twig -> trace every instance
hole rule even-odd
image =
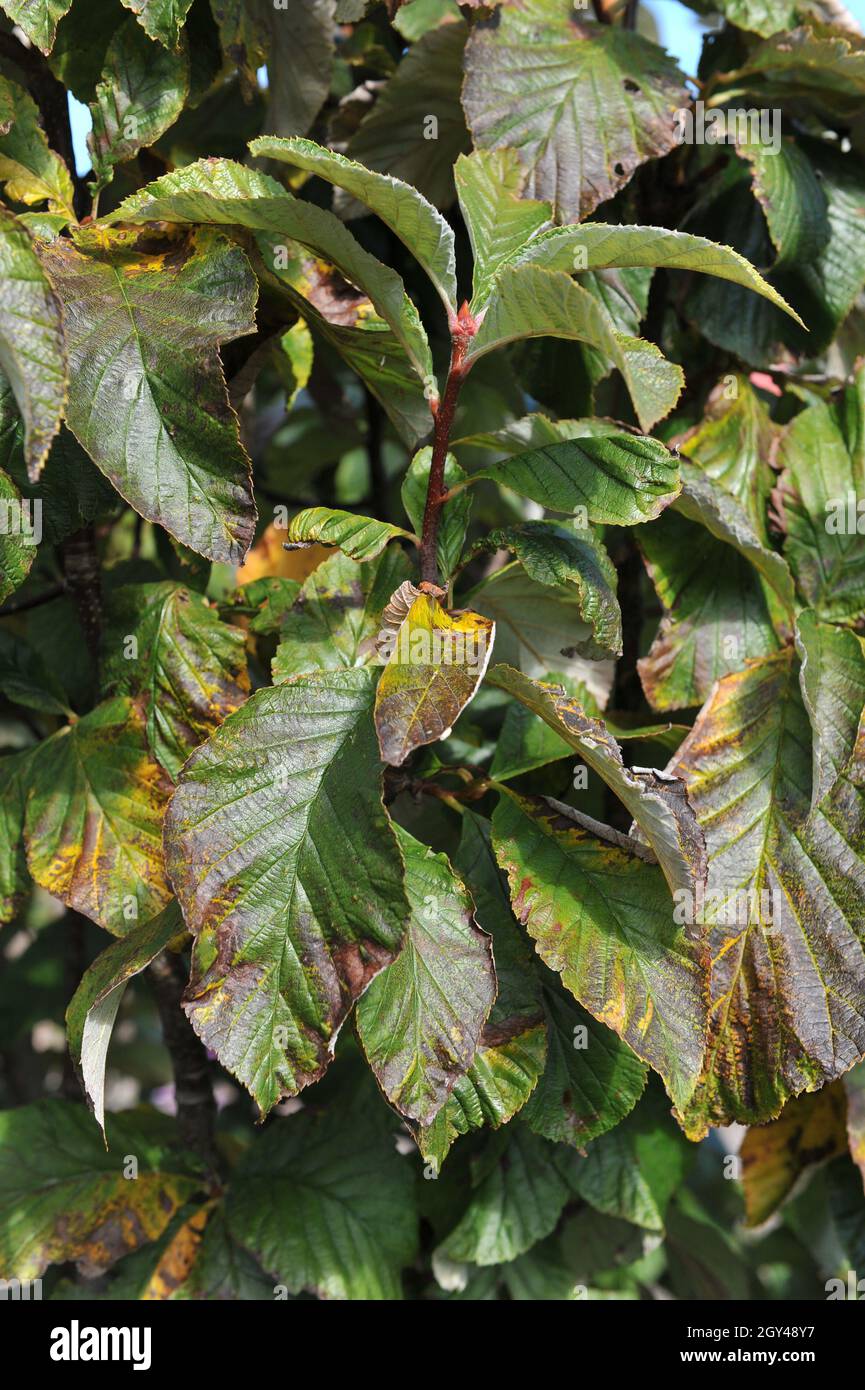
[[[432,455],[421,537],[421,582],[439,583],[436,543],[442,508],[446,497],[444,486],[444,472],[456,408],[461,388],[470,368],[464,363],[468,346],[478,327],[464,303],[452,327],[452,345],[450,365],[443,397],[434,408],[434,430]]]
[[[61,559],[68,591],[75,604],[97,679],[101,652],[102,626],[102,603],[100,567],[93,527],[89,526],[76,532],[65,540],[61,547]]]
[[[650,846],[644,844],[630,835],[619,831],[613,827],[597,820],[550,796],[544,796],[543,800],[555,812],[596,836],[612,844],[625,849],[646,862],[657,863],[657,856]]]
[[[618,598],[622,615],[622,630],[623,648],[622,655],[616,663],[612,702],[614,708],[625,711],[636,711],[642,706],[644,698],[637,665],[639,657],[643,618],[642,583],[644,566],[632,533],[626,532],[623,537],[622,551],[613,558],[618,574]],[[627,830],[631,819],[610,787],[604,787],[604,813],[614,828]]]
[[[174,954],[164,951],[149,965],[147,973],[159,1011],[164,1041],[171,1058],[175,1086],[176,1114],[179,1134],[182,1144],[203,1161],[210,1175],[216,1179],[219,1172],[219,1158],[215,1140],[216,1107],[206,1051],[182,1010],[181,1002],[185,984],[185,974],[181,960]]]

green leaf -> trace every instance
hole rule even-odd
[[[583,617],[583,600],[577,588],[554,587],[538,583],[527,575],[519,563],[514,563],[496,571],[460,599],[496,622],[496,655],[501,662],[517,668],[532,677],[542,677],[552,670],[584,685],[600,708],[605,706],[612,686],[614,671],[613,660],[597,661],[577,654],[592,644],[592,627]]]
[[[784,140],[777,149],[759,142],[737,143],[737,152],[751,165],[754,194],[764,211],[770,236],[778,254],[774,269],[801,262],[807,265],[824,250],[830,234],[827,212],[827,199],[817,172],[799,146],[791,140]]]
[[[742,29],[766,37],[794,28],[798,6],[791,0],[718,0],[717,7],[731,23]]]
[[[385,175],[393,175],[419,191],[437,208],[448,209],[454,201],[454,165],[459,156],[472,148],[460,101],[463,72],[463,54],[467,31],[464,23],[446,23],[427,32],[404,54],[395,71],[379,93],[374,106],[348,141],[347,153],[362,164]],[[337,197],[337,203],[349,217],[363,210],[358,203]]]
[[[754,291],[801,322],[798,316],[774,288],[735,250],[702,237],[651,226],[624,226],[602,223],[589,223],[553,229],[535,238],[512,258],[511,267],[516,268],[532,266],[571,274],[584,271],[596,272],[608,268],[649,267],[689,270],[729,281]]]
[[[399,951],[408,914],[400,849],[381,803],[372,713],[375,673],[367,668],[317,673],[255,694],[193,754],[183,771],[166,820],[166,851],[170,874],[195,944],[185,1008],[198,1035],[253,1094],[262,1113],[318,1078],[327,1067],[336,1035],[356,998]]]
[[[833,1244],[840,1254],[838,1269],[847,1275],[846,1280],[834,1279],[825,1284],[827,1295],[830,1287],[836,1290],[830,1297],[838,1298],[838,1284],[844,1289],[843,1297],[851,1297],[851,1275],[852,1273],[858,1301],[859,1285],[855,1272],[862,1265],[862,1257],[865,1252],[865,1223],[863,1219],[862,1186],[861,1176],[847,1159],[839,1158],[827,1166],[825,1190],[828,1200],[828,1211],[835,1240]]]
[[[280,160],[315,174],[329,181],[360,201],[380,218],[410,250],[431,279],[450,314],[455,315],[457,294],[453,232],[446,221],[415,188],[399,179],[373,171],[351,159],[302,138],[282,139],[263,135],[250,143],[252,155]]]
[[[543,1069],[547,1051],[546,1028],[542,1012],[540,983],[526,939],[511,913],[506,881],[497,865],[490,841],[490,826],[486,820],[467,809],[463,812],[460,842],[453,862],[474,899],[477,922],[492,939],[498,994],[467,1073],[458,1078],[449,1099],[430,1125],[418,1129],[416,1136],[423,1155],[435,1162],[438,1171],[456,1137],[487,1124],[496,1129],[509,1121],[525,1105]]]
[[[72,7],[59,23],[53,48],[49,60],[49,66],[54,75],[79,101],[86,103],[93,99],[108,44],[112,36],[125,17],[117,0],[88,0],[85,6],[73,0]]]
[[[31,505],[27,529],[34,534],[38,514],[34,504],[40,503],[42,535],[49,544],[56,545],[100,515],[109,514],[121,504],[118,494],[95,466],[66,427],[62,426],[53,443],[37,483],[29,483],[24,448],[25,430],[10,385],[0,371],[0,462],[6,468],[25,503]]]
[[[13,91],[8,80],[4,75],[0,74],[0,135],[7,134],[15,120],[15,108]]]
[[[91,918],[116,936],[125,935],[136,920],[153,916],[170,897],[164,873],[162,850],[162,819],[171,784],[148,752],[141,712],[132,701],[116,696],[38,745],[30,766],[31,781],[25,818],[28,866],[35,881],[68,906]]]
[[[49,54],[53,48],[58,23],[71,7],[72,0],[4,0],[3,8],[15,24],[19,26],[30,42],[45,54]]]
[[[575,12],[570,0],[523,0],[519,7],[509,6],[475,27],[466,51],[463,101],[475,144],[483,148],[515,147],[528,174],[527,195],[553,202],[559,222],[577,222],[627,183],[638,166],[648,159],[668,153],[676,143],[675,111],[688,103],[683,76],[664,50],[637,34],[591,22]]]
[[[524,705],[511,702],[507,707],[490,768],[490,776],[497,780],[504,781],[560,760],[573,761],[573,751],[569,744],[548,725]],[[577,682],[568,681],[566,686],[580,700],[587,712],[596,717],[602,712],[586,687]]]
[[[95,1278],[125,1254],[160,1237],[172,1217],[201,1184],[180,1158],[169,1153],[160,1117],[148,1112],[110,1117],[108,1149],[85,1106],[53,1098],[0,1113],[0,1201],[5,1215],[0,1227],[0,1258],[9,1278],[30,1279],[40,1276],[49,1265],[74,1260],[85,1278]],[[138,1162],[137,1178],[129,1180],[126,1161],[133,1154]]]
[[[267,61],[270,36],[269,21],[273,10],[262,0],[211,0],[210,8],[219,29],[219,37],[226,59],[238,68],[245,99],[249,100],[251,95],[257,88],[257,69]]]
[[[69,172],[60,156],[50,148],[41,124],[39,110],[30,95],[16,83],[9,81],[6,85],[13,99],[14,119],[8,133],[0,135],[0,182],[5,183],[6,197],[29,207],[47,201],[51,211],[63,213],[74,221],[73,186]]]
[[[776,33],[750,48],[744,65],[726,76],[734,85],[749,78],[756,79],[749,89],[771,98],[807,100],[823,112],[857,110],[865,89],[865,41],[860,33],[813,21],[787,32]]]
[[[618,1125],[635,1106],[645,1087],[647,1068],[616,1035],[579,1006],[551,977],[544,987],[544,1003],[547,1021],[548,1052],[545,1070],[522,1112],[522,1118],[534,1132],[559,1143],[568,1143],[582,1151],[588,1143]]]
[[[673,505],[675,511],[705,527],[717,539],[731,546],[749,561],[775,593],[782,611],[789,618],[796,603],[790,570],[783,557],[763,544],[753,530],[747,514],[734,497],[699,469],[687,462],[681,461],[682,491]]]
[[[705,876],[706,861],[703,837],[681,781],[651,769],[627,768],[624,764],[619,746],[602,722],[588,716],[575,699],[556,686],[533,681],[508,666],[498,665],[490,672],[490,682],[512,695],[555,730],[603,780],[628,809],[644,839],[651,847],[672,891],[693,891]]]
[[[183,27],[192,4],[192,0],[121,0],[122,4],[134,13],[147,35],[172,50],[177,50],[180,46]]]
[[[243,252],[218,235],[202,230],[190,246],[179,246],[160,254],[143,250],[127,233],[113,233],[107,246],[101,233],[98,248],[82,250],[61,239],[41,248],[42,264],[64,304],[69,377],[68,425],[96,464],[136,511],[206,558],[239,564],[252,540],[255,516],[249,461],[239,439],[237,419],[229,405],[217,348],[254,330],[255,279]]]
[[[812,610],[804,610],[797,618],[796,647],[801,660],[800,677],[801,694],[810,720],[813,740],[811,810],[815,809],[823,799],[843,778],[856,742],[862,712],[865,707],[865,644],[853,631],[817,621]]]
[[[518,797],[510,793],[502,796],[493,817],[493,840],[498,861],[507,871],[514,911],[527,928],[544,963],[562,976],[562,983],[589,1012],[612,1029],[644,1060],[661,1073],[673,1099],[685,1103],[696,1085],[703,1056],[706,1010],[700,968],[673,920],[673,907],[660,870],[618,847],[595,838],[564,813],[541,799]]]
[[[408,42],[413,43],[423,36],[428,30],[437,26],[446,18],[450,20],[459,20],[461,17],[455,0],[404,0],[393,19],[393,26]]]
[[[810,338],[804,340],[804,351],[813,353],[829,343],[843,323],[865,286],[865,253],[859,233],[865,214],[865,179],[860,158],[833,148],[825,141],[811,141],[804,144],[805,154],[817,177],[827,204],[828,239],[820,251],[803,260],[796,268],[796,285],[801,285],[800,300],[803,315],[811,330]]]
[[[573,749],[554,729],[524,705],[512,703],[507,707],[504,721],[497,740],[489,775],[498,781],[505,781],[561,760],[573,761]],[[615,719],[605,716],[606,729],[619,740],[632,739],[647,740],[672,753],[677,749],[688,731],[688,726],[669,723],[655,724],[633,724],[626,716]],[[593,717],[600,716],[601,710],[585,685],[558,674],[544,678],[550,683],[558,683],[581,704],[587,714]]]
[[[663,1231],[667,1207],[673,1194],[683,1185],[692,1156],[687,1144],[668,1118],[668,1108],[659,1092],[651,1088],[641,1103],[621,1124],[595,1142],[576,1168],[574,1186],[577,1193],[596,1210],[609,1216],[621,1218],[650,1231]]]
[[[687,1186],[682,1186],[674,1195],[665,1217],[665,1251],[669,1267],[669,1278],[674,1297],[709,1301],[732,1300],[747,1301],[752,1295],[752,1275],[741,1246],[732,1234],[725,1218],[722,1225],[710,1217]]]
[[[408,579],[410,566],[404,552],[391,545],[372,561],[361,563],[339,552],[321,564],[307,577],[288,612],[284,614],[279,625],[280,639],[273,662],[273,678],[275,684],[315,670],[333,670],[376,663],[375,642],[381,631],[383,613],[394,591]]]
[[[777,496],[785,532],[784,551],[802,594],[820,619],[843,621],[857,619],[865,605],[865,529],[857,503],[865,487],[865,365],[859,365],[852,382],[836,404],[820,401],[808,406],[786,427],[777,457],[782,470]]]
[[[573,1175],[577,1160],[573,1154],[535,1135],[518,1122],[490,1139],[483,1155],[473,1166],[472,1194],[466,1210],[437,1253],[450,1261],[486,1266],[512,1261],[552,1231],[572,1192]]]
[[[0,281],[2,300],[0,307],[0,364],[13,389],[25,425],[25,449],[29,476],[33,481],[37,478],[58,429],[65,402],[65,372],[63,330],[60,306],[43,272],[28,233],[15,217],[0,208]]]
[[[203,160],[164,176],[124,201],[106,220],[140,222],[160,220],[184,223],[210,222],[219,225],[238,225],[278,236],[278,243],[273,243],[280,256],[269,268],[291,259],[291,242],[296,241],[337,268],[344,277],[368,295],[380,316],[389,324],[423,382],[433,377],[431,355],[424,328],[399,276],[360,247],[335,216],[316,205],[293,198],[278,182],[231,160]]]
[[[495,640],[495,623],[465,608],[451,615],[432,594],[422,593],[409,584],[409,594],[393,625],[385,621],[387,631],[378,650],[388,658],[376,692],[375,723],[383,762],[399,767],[415,748],[446,737],[454,723],[476,693],[486,671]]]
[[[439,573],[445,583],[450,579],[459,563],[470,519],[473,499],[472,494],[464,490],[440,507],[437,538],[437,561]],[[421,535],[432,460],[432,447],[425,447],[415,454],[403,481],[401,492],[402,504],[417,535]],[[465,483],[468,476],[449,452],[444,463],[443,486],[445,491]]]
[[[631,1264],[644,1254],[645,1238],[642,1231],[621,1218],[607,1216],[589,1206],[583,1206],[574,1214],[568,1216],[561,1232],[561,1248],[573,1277],[584,1283],[590,1283],[594,1276]]]
[[[289,544],[314,542],[337,547],[353,560],[364,561],[377,558],[392,539],[400,537],[416,540],[411,534],[398,526],[354,513],[326,507],[313,507],[299,513],[290,521],[287,533]]]
[[[279,136],[305,135],[315,120],[330,91],[335,55],[335,0],[306,0],[303,5],[269,6],[267,58],[268,80],[268,117],[272,133]]]
[[[101,80],[96,89],[96,101],[91,105],[92,131],[88,138],[94,173],[93,191],[98,192],[112,181],[115,166],[132,158],[142,149],[154,144],[181,114],[189,93],[189,64],[185,54],[176,54],[147,37],[140,25],[130,17],[116,32],[107,49]]]
[[[701,526],[675,514],[671,508],[652,526],[641,528],[638,541],[653,584],[665,611],[649,652],[637,664],[643,690],[652,709],[665,712],[699,705],[709,696],[717,678],[742,668],[743,661],[763,657],[777,650],[779,645],[758,575],[750,563]]]
[[[576,1301],[591,1295],[580,1283],[572,1267],[564,1258],[560,1250],[558,1239],[553,1235],[548,1240],[540,1242],[524,1255],[506,1265],[502,1271],[503,1280],[510,1299],[514,1301]],[[627,1298],[628,1294],[617,1294],[621,1298]]]
[[[0,469],[0,507],[5,523],[0,533],[0,602],[4,602],[24,582],[36,556],[36,533],[37,515],[28,501],[23,501],[15,485],[5,472]]]
[[[456,1081],[469,1070],[497,991],[490,938],[475,925],[472,899],[443,854],[436,854],[398,827],[397,836],[406,864],[406,891],[411,909],[407,938],[397,959],[373,979],[357,1006],[357,1026],[361,1044],[385,1096],[406,1118],[428,1125],[444,1105]]]
[[[170,580],[152,584],[123,586],[112,595],[103,679],[120,693],[145,696],[148,746],[157,761],[175,780],[190,752],[245,700],[250,690],[243,630],[223,623],[204,597]]]
[[[453,441],[453,447],[473,447],[511,456],[567,440],[619,436],[624,432],[614,421],[602,419],[551,419],[542,413],[536,412],[511,421],[499,429],[474,433]]]
[[[597,660],[622,653],[621,613],[616,596],[617,577],[615,569],[604,547],[593,531],[553,521],[528,521],[515,526],[490,532],[476,548],[487,550],[506,549],[514,553],[531,579],[546,586],[574,589],[579,597],[581,619],[591,625],[591,638],[575,646],[576,653]]]
[[[423,384],[400,340],[376,310],[372,300],[349,284],[333,267],[326,266],[297,243],[284,243],[276,233],[256,233],[256,244],[261,255],[265,283],[283,293],[293,308],[331,345],[368,386],[409,448],[429,431],[431,419],[428,393],[437,389],[432,378]]]
[[[0,761],[0,872],[0,923],[13,921],[30,888],[30,876],[27,866],[23,835],[26,797],[29,784],[31,749],[22,752],[4,755]]]
[[[278,1121],[256,1138],[237,1166],[227,1204],[228,1229],[235,1240],[252,1252],[268,1272],[292,1294],[306,1290],[327,1299],[396,1300],[401,1297],[401,1271],[413,1261],[418,1241],[412,1166],[396,1152],[387,1111],[365,1088],[351,1105],[333,1106],[323,1114],[308,1112]]]
[[[66,1015],[67,1039],[70,1054],[80,1075],[85,1096],[101,1129],[105,1134],[104,1095],[106,1059],[116,1016],[129,980],[143,971],[174,939],[186,933],[177,903],[172,902],[153,919],[134,928],[126,937],[112,943],[89,966],[69,1004]]]
[[[67,696],[57,678],[44,661],[39,651],[19,636],[0,628],[0,692],[11,701],[27,708],[50,714],[71,715]]]
[[[735,497],[747,514],[752,529],[763,544],[767,543],[767,504],[775,478],[768,460],[774,449],[778,432],[765,405],[744,374],[724,378],[708,398],[704,420],[680,440],[680,452],[729,493]]]
[[[679,366],[668,362],[654,344],[616,334],[611,318],[595,297],[562,273],[532,265],[513,266],[506,264],[495,277],[494,292],[477,332],[471,340],[465,359],[467,364],[508,343],[535,337],[560,337],[586,343],[611,361],[623,374],[641,427],[647,431],[674,407],[685,379]]]
[[[839,783],[810,815],[810,729],[800,695],[793,652],[787,649],[720,680],[669,770],[686,779],[691,800],[704,829],[709,857],[709,875],[700,915],[706,926],[710,959],[710,1033],[703,1080],[684,1121],[698,1137],[708,1125],[739,1121],[754,1124],[773,1118],[788,1098],[837,1078],[865,1052],[865,1019],[862,1008],[862,932],[865,868],[857,849],[863,817],[861,754],[858,743]]]
[[[472,312],[476,316],[489,300],[495,276],[501,265],[512,258],[533,237],[550,226],[552,215],[551,204],[523,197],[526,175],[515,149],[504,148],[494,151],[479,150],[458,160],[454,172],[461,210],[470,238],[474,258]]]
[[[511,489],[553,511],[571,514],[583,507],[590,522],[621,525],[654,519],[677,497],[680,490],[678,463],[661,442],[617,431],[596,437],[586,436],[532,448],[472,474],[473,479],[485,478]]]

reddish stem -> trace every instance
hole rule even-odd
[[[442,507],[446,499],[444,475],[448,449],[459,393],[469,369],[464,360],[468,345],[476,329],[475,322],[461,313],[453,332],[450,366],[443,396],[436,408],[430,473],[422,527],[420,554],[421,568],[421,581],[438,585],[437,539]]]

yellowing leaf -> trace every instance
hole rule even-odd
[[[0,182],[5,182],[7,198],[31,206],[48,201],[50,210],[64,213],[74,220],[72,179],[61,157],[49,147],[36,104],[28,93],[14,82],[7,82],[6,87],[12,97],[14,116],[9,131],[0,137]]]
[[[176,1291],[184,1284],[197,1259],[203,1234],[212,1210],[212,1204],[206,1204],[193,1213],[191,1217],[180,1226],[163,1253],[141,1297],[141,1301],[162,1301],[171,1299]]]
[[[245,585],[262,578],[278,577],[303,581],[325,560],[333,553],[331,549],[317,543],[294,550],[285,550],[286,530],[270,523],[250,551],[237,572],[238,585]]]
[[[108,1150],[86,1107],[54,1098],[0,1113],[0,1207],[5,1215],[0,1227],[0,1261],[6,1277],[29,1279],[40,1276],[49,1264],[75,1260],[85,1278],[99,1275],[121,1257],[160,1237],[174,1214],[202,1183],[182,1158],[167,1148],[165,1118],[145,1111],[110,1118]],[[132,1178],[128,1158],[136,1159],[136,1176]]]
[[[792,1190],[798,1178],[812,1166],[847,1152],[844,1087],[839,1080],[816,1093],[803,1095],[788,1102],[777,1118],[768,1124],[749,1128],[741,1147],[742,1177],[748,1226],[758,1226],[767,1220]]]
[[[399,767],[415,748],[445,737],[457,718],[478,690],[492,652],[496,624],[474,612],[448,613],[432,594],[420,593],[398,629],[385,635],[381,650],[390,653],[376,693],[375,720],[383,760]]]
[[[136,922],[153,916],[171,896],[164,874],[162,851],[162,820],[171,781],[147,751],[142,713],[132,701],[119,697],[100,704],[93,711],[41,744],[33,757],[25,828],[28,862],[32,876],[44,889],[118,936],[126,934]]]

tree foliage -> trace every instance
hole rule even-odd
[[[42,1278],[55,1299],[348,1299],[809,1298],[862,1260],[865,1114],[865,41],[836,5],[721,0],[696,73],[683,74],[636,6],[560,0],[0,0],[0,950],[0,1278]],[[89,159],[74,159],[68,97],[90,108]],[[749,1126],[740,1155],[724,1151],[732,1124]]]

